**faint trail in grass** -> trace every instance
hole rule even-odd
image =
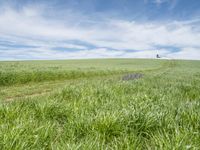
[[[23,95],[18,95],[14,97],[8,97],[3,101],[6,102],[10,102],[16,100],[21,99],[25,100],[23,99],[30,98],[40,96],[45,95],[51,92],[52,91],[46,90],[44,91],[40,91],[42,92],[34,93],[25,95],[21,96]]]
[[[18,85],[14,87],[17,88],[24,88],[28,89],[28,93],[22,93],[11,96],[6,96],[4,99],[3,97],[3,102],[10,102],[16,100],[30,98],[45,95],[55,91],[59,89],[61,89],[68,84],[72,83],[75,84],[80,81],[82,80],[93,79],[110,79],[114,77],[125,75],[128,73],[139,72],[141,72],[147,75],[150,73],[154,73],[154,76],[159,76],[169,71],[171,68],[176,66],[176,64],[174,60],[173,65],[171,65],[172,62],[170,61],[164,64],[160,67],[143,71],[129,71],[122,73],[114,73],[116,74],[111,73],[110,75],[94,76],[90,77],[91,78],[85,77],[84,77],[76,79],[72,79],[57,81],[43,82],[39,84],[35,82],[32,88],[29,87],[27,88],[25,87],[28,85]],[[39,87],[38,89],[39,91],[35,90],[37,91],[32,92],[32,89],[35,87]],[[156,73],[157,72],[159,73]],[[43,90],[40,90],[41,89]]]
[[[28,98],[37,96],[42,95],[48,94],[57,90],[61,89],[65,86],[72,83],[74,84],[78,83],[83,80],[88,80],[88,78],[80,78],[82,79],[78,78],[80,79],[74,79],[62,81],[52,82],[53,83],[49,82],[51,83],[48,82],[44,83],[44,82],[40,85],[39,85],[39,90],[40,91],[27,93],[17,94],[13,96],[10,96],[3,98],[3,102],[8,102],[18,99]],[[103,78],[107,79],[111,77],[110,76],[114,77],[112,76],[118,76],[121,74],[116,74],[118,75],[113,75],[107,76],[109,75],[105,75],[100,77],[98,76],[89,78],[92,80],[95,79],[105,79]],[[21,86],[18,86],[18,88],[23,87],[23,88],[27,86],[25,85]],[[36,82],[33,87],[36,87],[38,85]],[[29,89],[31,91],[32,88]],[[25,89],[27,90],[29,88]],[[40,90],[41,87],[42,90]]]

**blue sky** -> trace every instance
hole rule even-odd
[[[200,59],[200,0],[108,0],[43,0],[0,0],[0,60],[18,60],[41,59],[62,59],[97,58],[155,58],[157,53],[165,58],[188,59]]]

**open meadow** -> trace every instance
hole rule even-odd
[[[46,61],[15,61],[0,62],[0,149],[27,149],[90,149],[160,149],[165,150],[178,149],[182,150],[187,149],[200,149],[200,61],[172,60],[138,59],[89,59],[87,60],[68,60]],[[137,74],[142,75],[137,78],[122,78],[130,74],[134,75]]]

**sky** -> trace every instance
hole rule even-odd
[[[0,60],[41,60],[45,59],[49,60],[62,59],[108,58],[154,58],[158,53],[162,58],[177,59],[189,59],[200,60],[200,0],[0,0]]]

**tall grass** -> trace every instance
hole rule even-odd
[[[154,69],[162,66],[163,62],[153,60],[152,62],[146,60],[122,59],[106,59],[104,60],[77,60],[55,61],[42,61],[8,62],[0,62],[0,86],[6,86],[20,84],[24,84],[32,82],[53,81],[57,80],[74,79],[85,77],[86,78],[97,76],[109,75],[116,74],[138,70]]]
[[[8,103],[1,103],[0,110],[0,149],[200,149],[200,103],[200,62],[179,62],[173,67],[154,72],[147,72],[142,79],[130,81],[122,81],[120,76],[106,79],[85,79],[80,82],[68,85],[64,88],[48,95],[19,100]]]
[[[55,71],[51,70],[47,71],[42,71],[38,70],[40,71],[24,72],[13,72],[15,71],[9,72],[0,72],[0,84],[1,86],[5,86],[19,84],[24,84],[32,82],[52,81],[59,80],[69,79],[88,78],[96,76],[102,76],[106,75],[119,74],[125,72],[129,72],[126,70],[106,70],[86,71],[71,70],[69,71]]]

